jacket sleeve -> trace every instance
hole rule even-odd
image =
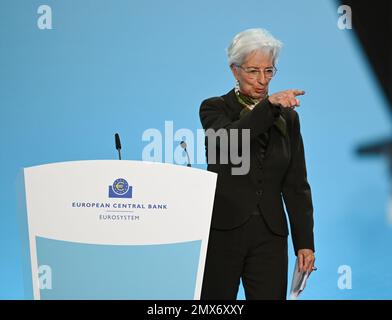
[[[285,204],[289,218],[295,254],[301,249],[312,249],[314,252],[313,219],[313,206],[310,186],[307,180],[307,175],[303,142],[300,130],[300,123],[298,113],[294,110],[291,114],[293,115],[291,142],[291,161],[284,178],[282,191]]]
[[[252,139],[269,129],[273,124],[280,112],[278,107],[273,106],[267,99],[265,99],[255,106],[253,110],[249,112],[241,118],[233,121],[228,115],[225,110],[225,103],[223,98],[213,98],[203,101],[201,105],[199,114],[202,125],[205,130],[212,129],[216,131],[220,129],[250,129],[250,138]]]

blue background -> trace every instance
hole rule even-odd
[[[318,272],[313,273],[303,295],[303,299],[390,299],[392,295],[392,256],[390,252],[392,232],[387,216],[390,187],[386,162],[380,158],[359,158],[354,152],[356,145],[389,135],[390,123],[386,102],[351,30],[338,30],[338,3],[327,0],[314,1],[208,0],[150,0],[138,1],[70,0],[66,1],[2,0],[0,4],[0,284],[0,299],[23,299],[21,235],[18,228],[16,183],[19,170],[24,167],[53,162],[90,159],[116,159],[113,133],[120,132],[123,145],[123,158],[139,160],[147,143],[141,139],[143,132],[150,128],[164,129],[165,120],[174,122],[174,129],[187,128],[194,132],[201,127],[198,115],[199,103],[207,97],[224,94],[233,87],[234,81],[227,64],[225,49],[234,35],[240,31],[253,27],[264,27],[285,44],[278,63],[278,72],[270,87],[271,92],[295,87],[305,90],[299,110],[306,154],[309,180],[312,187],[315,212],[315,235]],[[53,30],[39,30],[37,9],[44,3],[52,8]],[[352,269],[352,289],[338,289],[338,267],[346,264]],[[293,267],[294,259],[291,247],[290,274]],[[241,290],[238,298],[244,298]]]

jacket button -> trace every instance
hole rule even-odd
[[[261,196],[263,192],[262,190],[257,190],[256,193],[257,196]]]

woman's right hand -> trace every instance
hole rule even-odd
[[[293,109],[294,108],[300,106],[300,102],[296,97],[300,95],[304,95],[305,91],[297,89],[289,89],[291,90],[287,90],[275,93],[269,96],[268,99],[271,104]]]

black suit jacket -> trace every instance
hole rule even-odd
[[[293,110],[274,106],[266,99],[260,102],[252,111],[241,117],[240,113],[244,108],[237,100],[233,89],[225,95],[204,100],[200,108],[200,119],[204,129],[224,130],[235,129],[250,129],[250,169],[247,175],[233,175],[231,169],[237,165],[230,163],[221,165],[219,156],[216,164],[208,164],[208,170],[218,174],[212,221],[212,228],[219,229],[232,229],[246,222],[250,215],[256,210],[260,211],[271,231],[282,236],[288,236],[288,226],[283,203],[283,199],[288,214],[295,253],[300,249],[306,248],[314,250],[313,229],[313,208],[310,188],[307,178],[303,142],[300,131],[300,124],[297,112]],[[257,137],[267,131],[269,132],[269,141],[263,162],[257,161],[257,155],[260,150],[260,146],[257,142]],[[283,136],[274,124],[280,113],[287,122],[287,134]],[[216,152],[219,154],[220,145],[218,140]],[[207,162],[208,160],[208,144],[206,139]]]

